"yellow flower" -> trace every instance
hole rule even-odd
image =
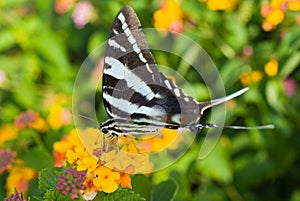
[[[79,171],[84,170],[88,170],[86,171],[90,172],[96,169],[98,165],[98,161],[92,156],[86,152],[88,155],[77,161],[77,168],[75,168]]]
[[[54,129],[56,130],[60,129],[63,125],[65,125],[69,123],[71,118],[71,114],[68,110],[64,108],[59,104],[53,104],[50,108],[50,112],[48,118],[49,125]]]
[[[272,9],[270,13],[266,16],[266,21],[270,23],[271,25],[275,26],[282,22],[285,16],[284,12],[279,8],[274,8],[276,9]]]
[[[5,125],[0,126],[0,148],[4,147],[5,142],[11,140],[15,139],[17,136],[17,131],[15,127],[13,125],[9,124],[5,124]]]
[[[63,126],[71,122],[71,112],[67,109],[63,107],[65,104],[69,103],[69,98],[64,94],[60,94],[52,95],[54,94],[49,94],[45,99],[45,106],[46,108],[50,108],[49,110],[49,114],[47,119],[49,124],[53,129],[57,130],[61,128]]]
[[[71,150],[67,150],[66,155],[66,159],[69,163],[73,165],[73,164],[76,165],[78,160],[80,160],[84,158],[85,157],[89,156],[89,154],[88,154],[83,146],[78,146],[80,147],[76,147]]]
[[[9,174],[7,178],[6,184],[7,194],[15,193],[14,192],[15,188],[18,190],[16,191],[21,191],[26,192],[28,185],[29,181],[35,177],[36,176],[36,172],[32,169],[28,167],[26,167],[22,161],[16,161],[16,165],[12,167],[9,171]]]
[[[152,170],[153,166],[149,159],[149,154],[133,154],[128,152],[122,151],[117,152],[116,150],[113,150],[107,153],[103,153],[100,158],[101,161],[105,162],[105,166],[109,167],[109,168],[117,170],[121,172],[123,172],[127,171],[129,166],[133,166],[135,171],[131,172],[125,172],[130,174],[135,173],[142,173],[149,172]]]
[[[107,193],[111,193],[117,190],[118,186],[118,184],[116,181],[120,179],[120,173],[112,171],[112,170],[104,166],[101,166],[92,172],[96,175],[94,179],[93,178],[93,182],[98,188]]]
[[[234,9],[239,0],[221,0],[223,1],[217,0],[203,0],[207,2],[207,7],[211,10],[228,10],[226,11],[232,10]]]
[[[251,73],[251,78],[252,82],[255,82],[253,83],[258,82],[261,80],[261,79],[263,75],[262,75],[261,71],[256,70]]]
[[[279,8],[287,2],[286,0],[271,0],[270,4],[271,6],[271,7],[275,8]]]
[[[34,129],[38,131],[45,132],[47,129],[47,125],[44,119],[40,117],[37,117],[37,119],[29,125],[29,127]]]
[[[154,14],[154,26],[157,28],[163,29],[167,29],[172,31],[181,32],[182,30],[182,20],[183,14],[180,8],[180,7],[179,3],[175,0],[165,0],[161,6],[159,10],[157,10]]]
[[[271,59],[266,65],[265,63],[264,69],[266,73],[270,76],[274,76],[277,75],[278,71],[278,61],[275,59]]]
[[[65,136],[65,137],[61,139],[61,141],[56,142],[53,144],[53,148],[55,152],[66,153],[66,151],[71,149],[77,145],[77,143],[74,144],[73,142],[77,142],[79,140],[75,129],[73,129],[68,136]]]
[[[55,166],[65,166],[65,160],[67,151],[75,149],[75,147],[83,147],[83,146],[78,136],[76,129],[73,129],[68,136],[66,136],[60,141],[54,143],[53,146],[54,154],[53,152],[54,158],[54,162]]]
[[[245,86],[248,86],[253,83],[258,82],[262,79],[263,75],[261,72],[262,71],[254,70],[256,71],[252,71],[248,73],[243,73],[240,75],[240,79],[241,83]]]
[[[300,9],[300,1],[298,0],[288,0],[288,9],[294,11],[299,11]]]

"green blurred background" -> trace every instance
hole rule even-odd
[[[151,27],[166,28],[186,35],[201,45],[209,54],[219,69],[227,94],[246,86],[250,87],[250,91],[236,100],[228,103],[226,121],[230,124],[235,124],[251,126],[272,123],[276,126],[274,130],[253,130],[249,131],[225,130],[214,151],[203,161],[197,160],[202,138],[199,137],[188,152],[175,164],[164,170],[151,175],[151,182],[156,183],[173,177],[179,185],[175,200],[203,200],[207,201],[230,200],[234,201],[249,200],[281,200],[300,201],[300,95],[298,91],[300,58],[300,8],[287,1],[228,0],[223,2],[210,0],[204,1],[178,1],[180,7],[172,6],[172,1],[111,1],[105,0],[85,1],[65,0],[49,1],[9,0],[11,1],[0,1],[0,125],[13,124],[18,115],[27,110],[33,110],[46,117],[49,111],[45,103],[51,94],[62,94],[71,98],[75,77],[83,61],[94,48],[106,41],[112,21],[121,7],[128,4],[134,9],[139,17],[143,27]],[[195,91],[198,98],[208,99],[208,95],[204,89],[205,85],[194,76],[188,65],[184,75]],[[181,62],[155,52],[157,63],[175,67]],[[49,144],[58,139],[58,135],[54,134],[54,140],[50,140]],[[4,188],[5,180],[2,175],[1,183]],[[71,108],[71,100],[66,105]]]

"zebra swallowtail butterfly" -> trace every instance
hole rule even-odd
[[[102,87],[102,92],[105,109],[110,119],[100,125],[99,129],[105,134],[112,137],[116,137],[131,134],[157,133],[162,128],[176,129],[181,128],[187,128],[193,131],[203,128],[218,127],[218,125],[212,124],[199,124],[199,121],[204,111],[209,108],[225,102],[242,94],[249,89],[245,88],[225,97],[205,102],[199,102],[184,93],[172,80],[167,78],[159,71],[156,63],[147,45],[144,34],[140,28],[141,24],[133,9],[128,6],[124,6],[118,13],[112,25],[107,44],[104,60],[104,65]],[[272,124],[266,126],[251,127],[233,126],[227,126],[228,128],[241,129],[273,128]]]

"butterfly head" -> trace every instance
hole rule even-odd
[[[109,132],[108,128],[104,128],[106,127],[102,128],[101,127],[101,132],[104,134],[108,134]]]
[[[119,129],[118,124],[118,123],[114,121],[116,120],[111,119],[107,120],[108,121],[102,123],[101,125],[100,123],[99,130],[104,134],[110,136],[118,136],[122,135],[122,131]]]

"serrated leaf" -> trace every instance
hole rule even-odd
[[[54,189],[50,189],[52,190],[49,190],[45,193],[44,198],[43,200],[46,201],[72,201],[71,197],[68,195],[63,195],[59,192]]]
[[[151,195],[151,201],[162,201],[160,200],[167,201],[173,201],[175,197],[178,187],[177,183],[173,180],[168,180],[166,181],[161,183],[154,187],[154,188]]]
[[[138,194],[131,190],[125,189],[119,189],[113,193],[109,194],[105,197],[104,201],[117,201],[115,200],[122,201],[145,201],[146,199],[142,197]]]
[[[39,190],[38,185],[38,178],[34,178],[34,179],[30,181],[28,185],[26,194],[29,195],[35,195],[32,197],[32,201],[36,201],[39,200],[43,201],[43,197],[44,193]]]
[[[56,188],[57,180],[57,172],[60,168],[51,167],[51,168],[42,169],[40,172],[38,180],[39,188],[42,192],[45,192],[50,189],[54,189]]]

